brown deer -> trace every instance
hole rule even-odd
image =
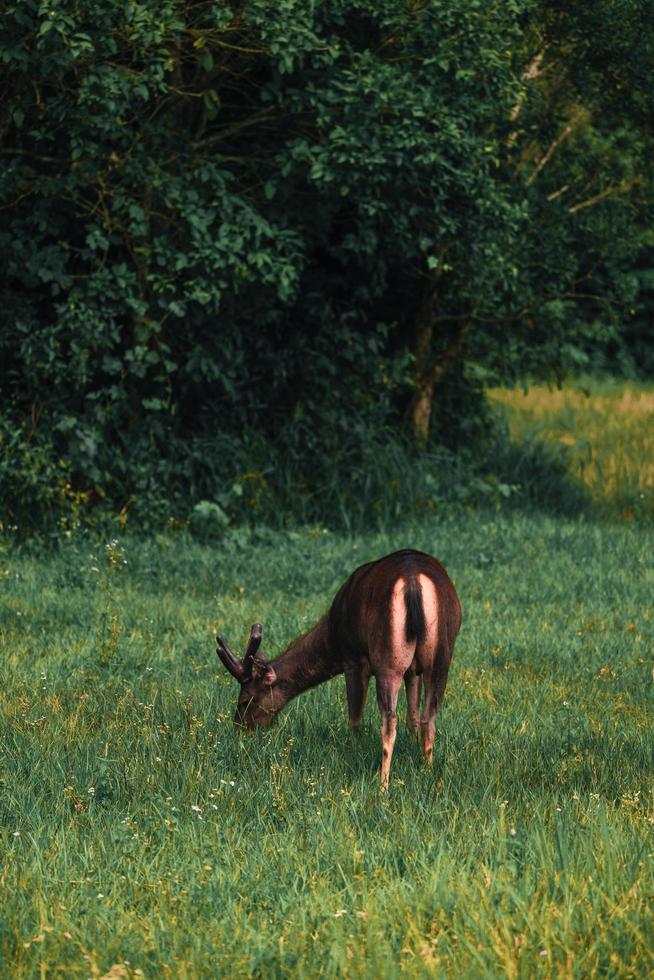
[[[217,655],[241,686],[234,722],[248,729],[269,725],[281,709],[296,695],[338,674],[345,673],[350,724],[357,727],[362,721],[370,674],[376,677],[376,694],[382,721],[381,788],[387,789],[397,726],[397,699],[403,679],[406,687],[409,729],[416,734],[420,729],[422,749],[427,764],[432,760],[436,713],[443,699],[454,645],[461,623],[461,609],[457,594],[443,566],[437,560],[417,550],[402,550],[357,568],[338,591],[329,610],[310,631],[294,640],[282,654],[270,663],[258,652],[262,636],[262,625],[253,625],[243,660],[234,655],[221,635],[217,637]],[[420,716],[421,674],[424,681],[424,705]]]

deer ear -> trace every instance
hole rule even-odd
[[[256,656],[252,662],[253,670],[259,680],[263,681],[267,685],[271,686],[276,682],[277,678],[274,668],[262,657]]]

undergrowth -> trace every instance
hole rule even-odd
[[[107,536],[113,531],[147,533],[187,527],[198,539],[217,540],[231,527],[247,525],[285,528],[317,523],[349,534],[384,528],[408,517],[440,513],[454,506],[528,510],[532,508],[566,516],[586,514],[613,520],[651,520],[654,516],[654,391],[643,385],[589,382],[554,391],[536,385],[527,391],[491,390],[468,440],[461,434],[455,449],[435,443],[419,452],[398,429],[359,426],[325,435],[320,445],[305,446],[300,436],[282,435],[277,444],[245,429],[237,439],[224,433],[189,443],[182,458],[135,461],[133,480],[141,489],[123,496],[103,496],[96,490],[77,487],[68,466],[29,433],[0,432],[0,499],[5,509],[0,515],[0,532],[23,541],[34,535],[47,538],[78,534],[80,530]]]

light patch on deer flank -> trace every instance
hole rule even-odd
[[[392,589],[390,617],[391,621],[391,642],[392,650],[388,667],[403,673],[410,667],[416,652],[416,639],[406,641],[406,620],[407,616],[405,599],[406,579],[399,578]],[[417,578],[421,591],[421,598],[425,621],[426,631],[425,639],[420,642],[420,647],[427,652],[429,661],[436,644],[438,616],[437,598],[434,584],[428,576],[421,574]]]
[[[421,573],[418,578],[421,587],[422,597],[422,602],[426,631],[424,640],[420,644],[420,648],[428,651],[430,659],[436,646],[438,627],[438,602],[435,585],[429,577]]]
[[[391,649],[387,657],[386,667],[403,674],[407,670],[413,659],[416,646],[416,640],[406,641],[406,608],[404,595],[406,583],[404,579],[400,578],[396,582],[391,593],[390,626]]]

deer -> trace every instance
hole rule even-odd
[[[268,726],[289,701],[301,693],[340,674],[344,674],[350,725],[355,729],[361,725],[370,677],[375,676],[377,701],[381,718],[382,760],[380,774],[381,792],[388,790],[391,764],[397,731],[397,701],[403,680],[406,688],[408,730],[420,738],[425,763],[432,764],[436,714],[443,700],[454,646],[461,624],[461,606],[455,589],[441,562],[422,552],[406,548],[358,567],[339,589],[328,610],[312,628],[292,641],[276,659],[269,660],[259,652],[262,639],[262,625],[254,623],[243,658],[236,657],[222,636],[216,636],[218,658],[241,686],[233,723],[247,731]],[[424,705],[420,711],[421,686],[424,686]]]

